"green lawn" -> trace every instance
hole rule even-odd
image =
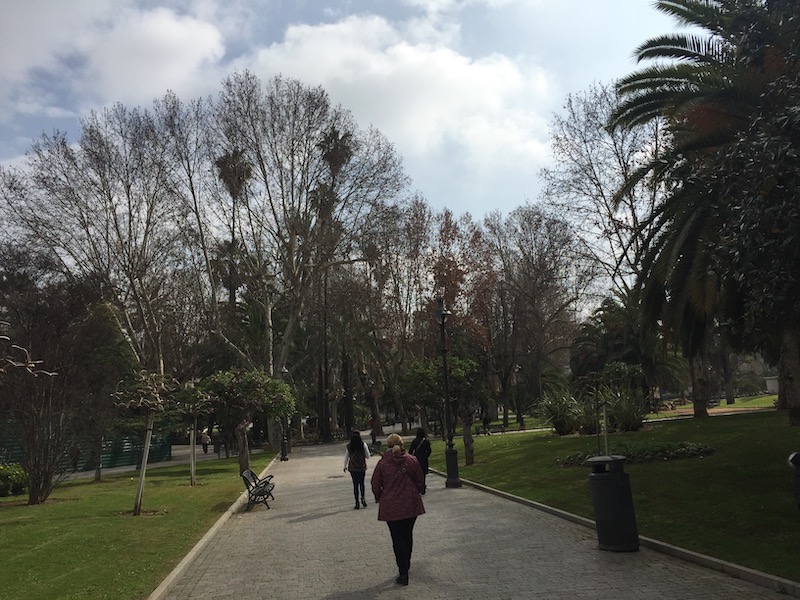
[[[716,412],[739,411],[758,409],[773,409],[777,400],[777,394],[766,394],[762,395],[736,398],[734,404],[728,405],[723,399],[720,404],[710,409],[711,414]],[[646,417],[648,420],[681,416],[691,415],[693,410],[691,402],[678,406],[673,409],[667,409],[654,413],[649,413]]]
[[[99,599],[120,600],[146,598],[244,490],[236,459],[199,463],[197,469],[198,486],[190,487],[188,464],[148,469],[142,516],[132,517],[139,475],[111,476],[98,483],[87,480],[69,481],[58,487],[47,502],[39,506],[26,506],[20,498],[0,498],[0,556],[0,597],[33,600]],[[251,458],[252,469],[260,473],[272,456],[257,454]]]
[[[643,441],[701,442],[714,447],[715,453],[708,457],[628,465],[639,534],[800,582],[797,560],[800,555],[800,514],[793,498],[793,475],[787,463],[788,454],[800,450],[800,428],[789,428],[786,412],[769,412],[652,423],[640,432],[611,435],[611,452],[616,441],[628,444]],[[560,467],[557,462],[578,451],[594,452],[597,447],[597,438],[572,436],[561,438],[548,434],[523,433],[478,437],[475,441],[475,465],[464,467],[463,443],[457,442],[461,477],[481,483],[589,518],[593,517],[588,481],[588,467]],[[443,444],[438,441],[433,443],[432,468],[444,470]]]

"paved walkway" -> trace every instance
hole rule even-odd
[[[270,511],[260,505],[247,512],[239,510],[218,525],[151,598],[174,600],[222,599],[253,600],[358,600],[407,598],[425,600],[506,598],[513,599],[575,599],[711,600],[787,598],[764,587],[645,548],[631,554],[599,551],[595,531],[521,504],[473,488],[445,489],[443,478],[430,474],[425,502],[427,513],[417,520],[409,587],[395,585],[396,570],[387,526],[376,519],[377,510],[370,497],[368,509],[354,510],[350,476],[342,471],[344,444],[294,448],[288,462],[274,462],[269,468],[277,483]],[[371,458],[367,482],[376,459]]]

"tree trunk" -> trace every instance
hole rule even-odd
[[[397,415],[401,423],[401,435],[405,436],[410,433],[411,421],[412,421],[411,416],[406,413],[406,409],[402,399],[399,395],[393,393],[392,397],[395,403]]]
[[[141,464],[139,480],[133,515],[136,516],[140,515],[143,501],[143,493],[150,447],[155,416],[155,410],[149,410],[146,420],[146,431]]]
[[[784,372],[782,363],[779,359],[778,370],[778,396],[776,404],[776,408],[779,410],[788,410],[785,383],[786,378]]]
[[[238,454],[238,459],[240,475],[246,470],[250,469],[249,460],[249,448],[247,438],[247,428],[249,421],[245,419],[238,424],[235,429],[235,434],[237,442]]]
[[[465,465],[468,466],[473,465],[475,461],[474,456],[474,440],[471,432],[473,420],[471,414],[466,414],[463,419],[463,435],[464,447]]]
[[[788,409],[790,425],[795,426],[800,425],[800,351],[798,329],[791,327],[784,329],[782,334],[780,360],[781,368],[779,373],[783,380],[786,399],[786,405]]]
[[[267,421],[267,434],[268,440],[267,440],[269,448],[273,451],[277,451],[280,447],[282,439],[282,429],[281,422],[272,418]]]
[[[376,436],[380,436],[384,435],[378,400],[377,396],[371,388],[368,393],[368,400],[371,410],[373,421],[372,428]]]
[[[705,358],[701,353],[701,356],[695,358],[690,362],[691,368],[692,392],[693,413],[695,418],[703,418],[708,416],[708,402],[709,398],[708,371]]]
[[[196,486],[196,455],[195,457],[196,443],[197,417],[194,415],[192,426],[190,433],[190,486]]]
[[[93,455],[92,459],[95,463],[94,482],[100,482],[102,478],[102,457],[103,437],[101,436],[98,441],[94,446]]]
[[[297,430],[299,439],[301,440],[305,440],[304,426],[302,421],[303,415],[298,411],[292,417],[292,424],[293,428]]]
[[[222,437],[223,445],[224,443],[225,458],[227,459],[231,457],[230,451],[231,445],[231,441],[235,439],[235,431],[233,437],[227,430]]]
[[[342,356],[342,376],[344,392],[344,423],[346,432],[348,435],[355,430],[354,405],[354,396],[352,383],[350,375],[350,364],[348,354],[343,351]]]
[[[735,394],[733,380],[733,374],[730,362],[730,354],[727,349],[726,344],[722,341],[721,356],[724,387],[724,391],[727,405],[731,405],[735,403]]]
[[[292,431],[290,425],[289,416],[284,416],[280,418],[281,429],[280,433],[281,437],[280,444],[284,443],[283,442],[283,436],[286,440],[286,453],[289,454],[292,452]]]

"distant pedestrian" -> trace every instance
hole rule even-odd
[[[376,500],[379,504],[378,520],[387,522],[390,532],[399,575],[395,581],[401,585],[408,585],[410,564],[413,546],[413,528],[417,517],[426,512],[420,495],[424,490],[424,477],[418,461],[415,457],[405,451],[402,438],[395,432],[387,437],[387,450],[375,467],[371,480],[371,486]]]
[[[200,439],[202,446],[204,454],[208,454],[208,447],[212,440],[207,431],[203,431]]]
[[[347,444],[346,449],[344,465],[344,471],[350,473],[352,480],[355,499],[355,504],[354,509],[358,509],[362,507],[366,508],[367,504],[365,498],[365,478],[367,467],[367,458],[372,456],[366,443],[362,441],[360,433],[356,431],[352,434],[350,442]]]
[[[423,427],[417,429],[415,439],[412,441],[409,452],[417,458],[423,474],[423,489],[421,493],[425,495],[426,487],[426,476],[429,471],[429,457],[431,453],[431,446]]]

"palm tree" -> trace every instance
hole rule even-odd
[[[581,327],[581,332],[570,349],[570,365],[572,373],[578,378],[600,373],[606,365],[614,362],[640,366],[643,377],[641,384],[646,396],[652,401],[653,392],[658,388],[677,390],[683,389],[687,383],[686,362],[682,357],[676,355],[654,329],[642,326],[642,310],[636,291],[625,293],[612,298],[606,298],[601,305]]]
[[[756,149],[753,142],[778,139],[796,148],[798,129],[797,105],[800,7],[790,0],[666,0],[655,3],[658,10],[674,16],[682,24],[692,27],[690,33],[666,35],[651,39],[637,49],[637,59],[662,61],[634,73],[618,82],[617,90],[622,100],[610,123],[615,127],[626,127],[660,118],[666,119],[673,139],[668,151],[642,167],[630,177],[619,194],[648,176],[668,186],[669,192],[651,218],[659,225],[642,251],[643,273],[640,282],[651,321],[664,318],[681,337],[686,355],[703,357],[721,305],[736,306],[753,321],[750,327],[765,333],[780,326],[787,360],[789,405],[796,407],[791,420],[800,425],[800,315],[792,302],[772,302],[773,311],[758,310],[763,298],[751,292],[744,300],[720,302],[720,297],[748,292],[742,253],[762,245],[756,232],[745,238],[737,234],[744,215],[763,213],[764,206],[775,201],[761,190],[761,176],[775,160],[775,153]],[[800,180],[797,153],[785,152],[790,168],[784,168],[780,176],[794,183]],[[795,187],[782,180],[781,193],[793,195]],[[750,213],[741,210],[747,196],[762,198],[747,205]],[[800,238],[793,221],[785,230]],[[771,312],[772,323],[764,323],[764,312]],[[780,262],[785,256],[775,253],[771,262]],[[796,272],[788,274],[791,281],[797,280]]]

